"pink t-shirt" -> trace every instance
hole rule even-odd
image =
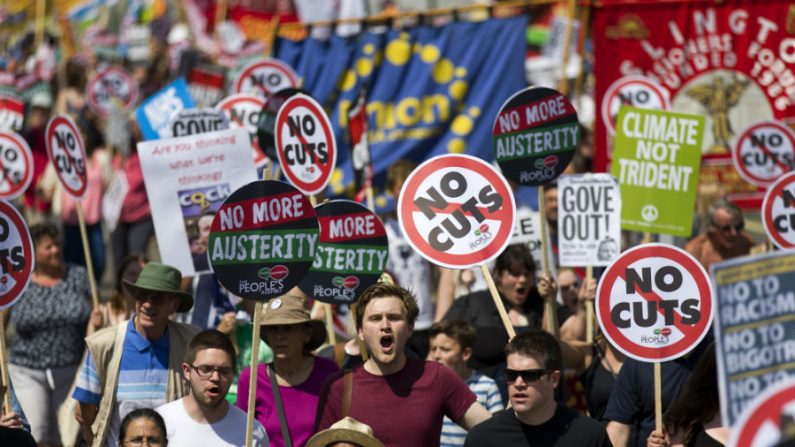
[[[92,225],[98,223],[101,218],[101,204],[104,191],[105,172],[108,161],[108,154],[106,150],[96,148],[87,167],[87,175],[88,185],[82,201],[82,205],[86,225]],[[62,211],[62,218],[65,223],[76,225],[79,223],[76,207],[76,200],[63,188],[61,189]]]
[[[304,446],[313,433],[313,429],[316,409],[323,384],[328,376],[340,370],[332,360],[316,357],[313,370],[306,382],[294,387],[279,386],[292,441],[294,446]],[[265,428],[268,434],[271,447],[283,447],[284,443],[277,411],[275,406],[269,377],[266,371],[266,365],[259,365],[257,372],[257,384],[255,406],[255,417]],[[244,411],[248,412],[248,396],[250,380],[250,368],[246,368],[240,373],[236,406]]]
[[[117,171],[121,168],[126,176],[129,188],[124,200],[119,221],[122,223],[132,223],[149,217],[150,213],[150,208],[147,197],[139,156],[137,152],[132,152],[126,160],[122,160],[119,156],[114,159],[114,170]]]
[[[354,370],[350,417],[368,425],[373,429],[373,435],[387,446],[403,446],[407,447],[426,446],[439,446],[441,429],[444,415],[455,421],[459,421],[477,399],[461,378],[450,369],[438,363],[407,358],[405,367],[397,373],[385,376],[372,375],[361,366]],[[341,418],[343,387],[342,372],[330,377],[325,385],[318,410],[318,430],[327,429]]]

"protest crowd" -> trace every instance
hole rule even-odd
[[[787,1],[575,1],[452,2],[453,9],[433,9],[425,2],[292,0],[288,1],[22,1],[0,4],[0,240],[0,446],[309,446],[496,446],[795,446],[795,241],[795,95],[792,86],[795,11]]]

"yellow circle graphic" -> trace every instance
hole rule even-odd
[[[459,138],[452,138],[448,143],[448,153],[464,153],[466,149],[466,144],[464,140]]]
[[[468,85],[466,81],[459,80],[452,83],[449,88],[449,93],[452,98],[457,101],[461,101],[466,95],[468,91]]]
[[[357,80],[357,76],[353,70],[347,70],[343,76],[342,85],[341,87],[343,91],[348,91],[354,88],[356,84]]]
[[[373,68],[373,64],[371,60],[362,58],[356,62],[356,71],[360,77],[366,77],[372,72]]]
[[[341,194],[345,191],[345,187],[342,182],[344,176],[342,170],[338,168],[335,168],[330,179],[330,183],[335,194]]]
[[[367,43],[369,44],[364,45],[363,50],[364,54],[370,55],[374,53],[375,49],[375,45],[371,43]]]
[[[397,66],[403,65],[407,63],[411,56],[411,46],[406,40],[393,40],[386,46],[386,57],[389,62]]]
[[[470,108],[468,112],[471,117],[476,118],[479,116],[480,116],[481,111],[479,107],[475,106],[471,107]]]
[[[457,135],[465,135],[469,134],[472,130],[474,124],[471,118],[465,115],[458,115],[453,121],[451,125],[451,131]]]
[[[440,59],[434,66],[432,72],[432,76],[435,82],[439,84],[444,84],[448,82],[452,79],[454,66],[449,60],[445,59]]]
[[[381,195],[379,195],[375,200],[377,206],[380,207],[385,207],[387,204],[387,199],[385,196]]]
[[[459,67],[455,69],[455,76],[461,78],[463,78],[467,76],[468,72],[466,68],[464,67]]]
[[[427,45],[422,48],[420,57],[422,61],[429,64],[435,62],[439,59],[440,55],[440,51],[436,46],[432,45]]]

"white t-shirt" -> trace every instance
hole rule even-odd
[[[212,424],[206,424],[198,423],[190,417],[184,407],[183,398],[160,406],[156,410],[163,418],[166,424],[168,441],[169,445],[180,446],[196,446],[211,447],[244,446],[246,435],[246,413],[233,405],[229,405],[227,414],[222,420]],[[255,420],[253,434],[253,445],[257,447],[269,447],[269,438],[262,424]]]

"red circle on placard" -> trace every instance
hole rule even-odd
[[[320,105],[312,97],[302,94],[296,94],[286,100],[279,110],[276,120],[275,131],[277,155],[285,175],[290,182],[305,194],[310,195],[319,193],[327,186],[336,163],[337,151],[336,144],[330,121]],[[320,169],[321,175],[314,181],[307,183],[297,177],[286,160],[284,150],[284,143],[282,139],[282,128],[287,125],[287,119],[290,113],[298,107],[303,107],[309,110],[315,121],[319,123],[326,141],[329,154],[327,162],[314,165]]]
[[[276,59],[267,58],[263,60],[257,61],[245,67],[235,81],[234,86],[234,93],[246,93],[242,91],[244,80],[256,70],[264,67],[273,69],[279,72],[289,80],[290,85],[280,87],[275,90],[280,90],[284,88],[294,88],[298,86],[298,77],[290,66]],[[265,95],[275,93],[261,87],[260,88]]]
[[[1,142],[4,140],[10,141],[17,149],[20,152],[24,162],[24,172],[22,176],[22,181],[16,184],[12,183],[10,179],[3,178],[2,181],[7,181],[13,185],[9,192],[0,192],[0,200],[12,200],[22,195],[29,186],[32,180],[33,174],[33,162],[32,153],[26,141],[20,136],[13,132],[0,132],[0,146],[4,147],[0,155],[0,166],[5,167],[6,160],[4,155],[8,148]]]
[[[35,257],[33,253],[33,245],[27,225],[21,215],[15,208],[5,201],[0,201],[0,214],[8,217],[17,232],[22,243],[22,254],[23,258],[26,262],[24,269],[19,272],[9,271],[15,282],[11,289],[0,296],[0,310],[6,309],[14,304],[22,294],[28,285],[35,265]],[[10,268],[11,264],[6,262],[6,268]]]
[[[475,157],[456,154],[458,155],[442,155],[429,159],[414,170],[404,182],[397,205],[399,223],[411,246],[429,261],[448,268],[467,268],[487,262],[497,257],[511,241],[516,216],[514,199],[510,186],[502,175],[490,165]],[[435,249],[428,243],[414,221],[412,213],[418,211],[413,204],[421,184],[429,175],[441,169],[450,167],[469,171],[463,176],[470,179],[472,175],[479,175],[487,181],[503,199],[502,207],[488,216],[500,221],[500,231],[489,244],[480,249],[464,255],[456,254],[446,254]],[[426,233],[431,229],[421,229]]]
[[[760,429],[768,423],[772,423],[776,428],[780,428],[782,414],[786,413],[785,408],[795,402],[795,380],[789,378],[766,389],[749,404],[743,411],[733,430],[727,445],[737,447],[753,446]]]
[[[761,213],[764,227],[767,234],[774,243],[781,249],[786,249],[795,248],[795,244],[784,239],[775,228],[773,225],[773,207],[775,199],[781,194],[785,188],[795,182],[795,172],[790,172],[777,180],[767,191],[764,198]]]
[[[615,133],[615,123],[610,112],[610,108],[612,100],[618,93],[623,88],[628,85],[634,84],[638,84],[654,92],[659,98],[664,110],[670,109],[670,101],[667,91],[660,85],[650,79],[636,75],[629,75],[616,80],[608,87],[603,97],[601,108],[602,119],[606,128],[611,135]]]
[[[109,75],[115,75],[123,78],[129,92],[129,96],[123,104],[123,108],[128,109],[134,105],[138,98],[138,85],[129,73],[116,67],[110,67],[95,75],[89,82],[86,89],[87,99],[92,110],[101,115],[106,116],[110,111],[97,101],[96,96],[95,85],[101,82],[103,78]]]
[[[87,171],[86,156],[84,144],[81,134],[78,132],[76,124],[68,115],[60,114],[50,119],[46,128],[46,147],[48,158],[56,168],[55,170],[65,190],[77,199],[81,199],[86,191],[88,182],[87,177]],[[57,143],[53,141],[55,129],[61,125],[66,125],[74,137],[81,157],[86,168],[80,178],[82,184],[79,189],[74,189],[68,185],[53,158],[52,145]]]
[[[744,141],[749,138],[752,133],[761,128],[769,127],[780,131],[788,139],[793,150],[793,155],[795,155],[795,134],[784,124],[773,121],[761,121],[753,124],[744,130],[736,140],[732,148],[732,158],[735,168],[742,178],[753,185],[766,188],[778,179],[762,178],[750,172],[740,157],[740,152],[743,146]]]
[[[250,103],[254,105],[259,114],[267,102],[264,98],[254,95],[241,93],[229,96],[225,98],[214,107],[219,110],[223,110],[227,115],[232,126],[238,126],[248,131],[253,136],[251,140],[253,157],[256,167],[267,163],[267,158],[261,149],[256,135],[257,123],[253,123],[253,129],[249,129],[248,124],[235,121],[232,115],[232,110],[237,104]]]
[[[626,251],[608,267],[598,285],[595,307],[599,324],[603,332],[610,342],[626,355],[640,361],[661,362],[678,358],[693,349],[709,331],[713,315],[712,290],[708,275],[701,264],[686,251],[667,244],[654,243],[637,246]],[[689,273],[698,287],[700,308],[702,318],[688,331],[691,335],[685,334],[684,338],[672,344],[654,348],[637,344],[625,336],[619,328],[612,324],[610,316],[611,308],[610,298],[615,284],[625,269],[637,261],[646,258],[662,258],[667,259],[682,271]]]

